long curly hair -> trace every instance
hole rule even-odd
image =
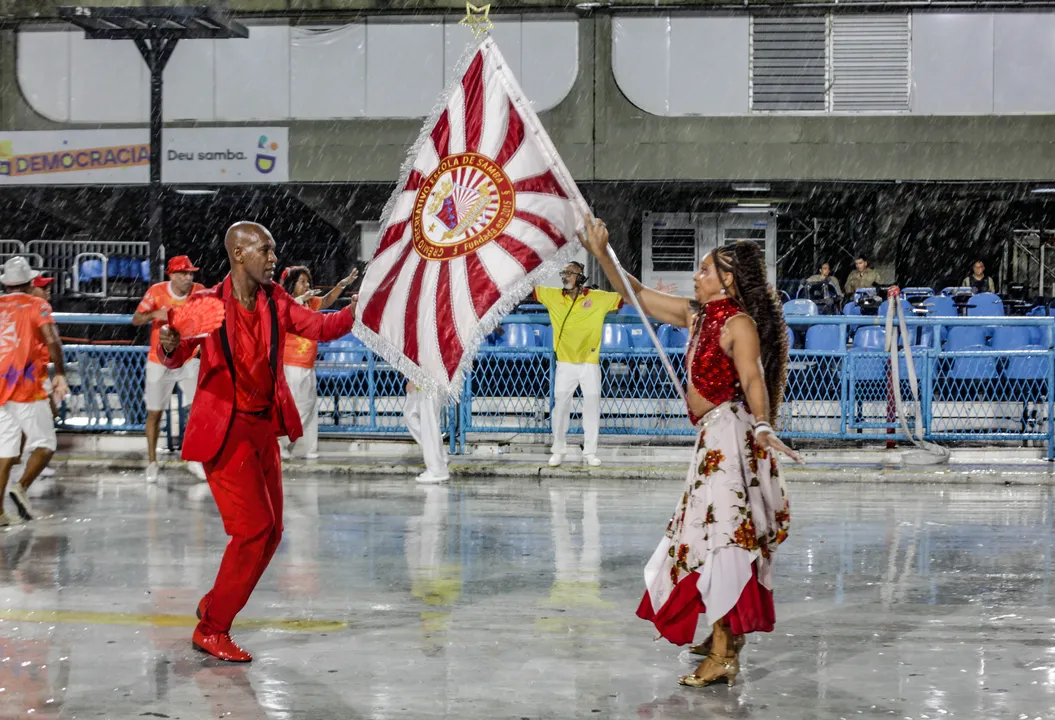
[[[720,272],[719,277],[725,290],[756,323],[760,342],[761,358],[768,397],[771,418],[775,423],[783,397],[788,367],[788,340],[781,301],[775,290],[767,283],[765,261],[762,250],[756,243],[740,241],[732,245],[720,248],[714,252],[714,262],[717,269],[732,275],[735,288],[728,288]]]
[[[312,282],[312,275],[310,269],[305,266],[290,266],[284,270],[281,276],[281,285],[290,295],[294,295],[294,288],[302,275],[307,275],[309,284]]]

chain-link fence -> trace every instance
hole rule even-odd
[[[920,404],[913,403],[904,348],[899,354],[902,406],[910,429],[920,424],[932,440],[1041,441],[1055,455],[1052,418],[1055,381],[1055,353],[1052,349],[1052,318],[943,318],[938,320],[912,319],[910,338],[941,337],[960,326],[992,335],[983,323],[1029,328],[1031,344],[1013,350],[978,344],[962,349],[946,349],[955,343],[911,346]],[[902,439],[890,374],[890,356],[879,347],[861,342],[848,348],[845,340],[860,329],[881,331],[878,318],[788,317],[798,346],[790,351],[788,380],[779,419],[780,433],[787,438],[847,440]],[[550,346],[522,347],[488,346],[480,349],[457,406],[450,406],[442,421],[453,449],[464,448],[467,436],[542,435],[551,433],[556,358]],[[331,434],[406,434],[403,417],[405,379],[388,364],[360,345],[355,352],[327,353],[324,345],[317,366],[320,431]],[[60,423],[68,430],[143,430],[145,419],[143,400],[145,346],[74,345],[66,347],[71,396],[63,405]],[[679,398],[654,349],[621,347],[602,350],[601,434],[658,438],[694,435]],[[682,383],[686,379],[683,345],[666,349]],[[573,405],[570,433],[582,433],[580,396]],[[815,327],[830,325],[836,342],[820,342]],[[169,424],[177,438],[183,423],[182,413],[172,412]],[[507,322],[542,324],[539,317],[513,316]],[[86,323],[92,316],[59,316],[60,321]]]

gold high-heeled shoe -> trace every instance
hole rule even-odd
[[[703,642],[689,648],[689,653],[705,657],[710,655],[713,644],[713,634]],[[746,635],[737,635],[733,637],[733,646],[734,650],[738,655],[746,643]]]
[[[705,658],[719,667],[715,668],[716,674],[700,676],[693,674],[679,677],[679,684],[691,687],[702,688],[725,679],[729,687],[733,686],[740,669],[738,659],[736,655],[724,657],[711,654]]]

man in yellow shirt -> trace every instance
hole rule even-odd
[[[605,314],[619,309],[622,302],[620,294],[587,289],[583,264],[572,262],[561,273],[563,288],[539,287],[535,289],[535,299],[547,308],[553,330],[553,340],[557,358],[556,375],[554,379],[555,406],[552,413],[553,435],[552,455],[549,461],[551,467],[559,466],[567,453],[566,436],[570,421],[570,410],[576,388],[581,388],[583,399],[582,421],[584,432],[583,461],[590,466],[599,466],[601,462],[596,455],[600,423],[601,376],[599,358]]]

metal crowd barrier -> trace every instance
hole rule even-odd
[[[1055,317],[961,318],[908,318],[912,338],[931,338],[930,345],[911,346],[920,397],[920,418],[908,401],[908,424],[912,429],[922,418],[932,441],[1031,441],[1045,444],[1049,459],[1055,458],[1055,342]],[[790,316],[785,319],[795,337],[780,423],[783,438],[853,441],[895,439],[905,441],[896,416],[888,368],[889,354],[876,349],[847,348],[847,341],[860,327],[883,326],[882,318],[862,316]],[[443,420],[453,451],[463,450],[469,437],[550,434],[555,356],[550,345],[520,347],[501,345],[481,347],[457,404],[451,404]],[[320,432],[372,435],[406,434],[402,413],[405,381],[396,370],[362,346],[342,345],[342,353],[326,352],[317,365]],[[143,430],[142,394],[146,351],[145,346],[77,345],[66,347],[72,393],[63,410],[63,426],[72,430]],[[653,348],[606,348],[601,354],[602,387],[601,434],[673,438],[695,434]],[[949,351],[933,341],[955,327],[974,327],[991,336],[994,327],[1026,327],[1036,341],[1024,350],[1008,350],[979,346]],[[128,323],[131,316],[59,314],[59,323]],[[803,348],[807,332],[814,326],[830,326],[828,349]],[[545,313],[507,316],[505,324],[549,325]],[[684,382],[684,346],[666,348],[669,357]],[[903,349],[899,354],[902,397],[911,400]],[[572,433],[581,433],[580,404],[573,404]],[[634,316],[619,315],[608,318],[611,324],[640,324]]]

